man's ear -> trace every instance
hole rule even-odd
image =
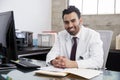
[[[80,24],[84,23],[83,22],[82,18],[80,18]]]

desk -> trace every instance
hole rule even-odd
[[[39,52],[50,51],[51,47],[29,47],[27,48],[23,48],[23,50],[19,51],[17,51],[18,55],[22,55],[32,53]]]
[[[107,61],[106,65],[107,69],[116,71],[120,71],[120,50],[110,49]]]
[[[17,52],[18,56],[19,57],[23,57],[33,59],[42,60],[46,60],[46,56],[49,51],[50,51],[51,47],[27,47],[29,48],[25,48],[21,51],[19,51]]]
[[[18,69],[13,69],[15,70],[9,70],[8,72],[6,71],[0,71],[0,78],[1,76],[2,75],[3,77],[6,73],[10,78],[11,76],[12,80],[87,80],[85,79],[80,77],[74,76],[69,75],[65,77],[54,77],[39,75],[40,76],[35,75],[35,71],[34,73],[35,70],[33,71],[22,69],[24,70],[20,69],[22,70]],[[98,76],[95,77],[90,80],[120,80],[120,72],[106,70],[104,71],[103,72],[103,73]],[[43,68],[45,65],[45,61],[43,61],[33,60],[34,63],[42,66]],[[0,79],[1,80],[3,79],[1,77]]]

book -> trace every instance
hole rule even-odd
[[[53,76],[59,76],[63,77],[68,75],[69,74],[70,74],[82,77],[88,79],[90,79],[101,74],[103,72],[99,70],[87,69],[80,68],[82,69],[74,68],[67,68],[63,69],[59,68],[56,68],[52,66],[48,66],[50,67],[44,67],[40,68],[40,70],[35,71],[35,74],[39,74]]]

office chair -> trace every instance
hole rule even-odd
[[[104,60],[103,67],[101,68],[106,69],[106,64],[107,60],[110,47],[113,33],[111,30],[97,30],[98,33],[99,31],[101,38],[101,39],[103,42],[103,46],[104,56]]]

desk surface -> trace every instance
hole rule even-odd
[[[49,47],[30,47],[26,48],[22,49],[24,50],[18,51],[18,53],[19,55],[24,54],[33,53],[37,52],[50,51],[51,48]]]
[[[0,80],[4,80],[6,79],[2,79],[2,75],[3,76],[5,77],[6,75],[12,78],[12,80],[87,80],[85,79],[80,77],[74,76],[69,75],[65,77],[53,77],[49,76],[39,75],[40,76],[35,75],[35,71],[34,73],[35,69],[34,71],[32,70],[28,70],[22,69],[24,70],[17,69],[13,69],[15,70],[4,71],[0,71]],[[98,76],[95,77],[90,80],[120,80],[120,72],[112,71],[104,70],[106,71],[102,71],[104,72]],[[45,66],[45,61],[38,61],[34,60],[33,62],[36,64],[43,66],[41,67]]]
[[[120,50],[116,49],[110,49],[109,53],[119,54],[118,53],[120,54]]]
[[[28,47],[30,48],[25,48],[21,51],[18,51],[17,53],[19,58],[20,57],[24,57],[29,58],[32,59],[30,58],[35,59],[42,60],[46,60],[46,56],[49,51],[50,51],[51,47]],[[41,56],[40,57],[40,55],[41,55]],[[39,56],[39,57],[38,58],[38,56]]]

